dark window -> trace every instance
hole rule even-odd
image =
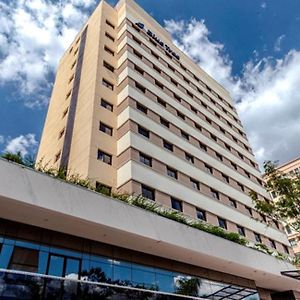
[[[199,145],[200,149],[201,149],[207,152],[207,146],[205,145],[201,142],[199,142]]]
[[[191,106],[191,110],[195,113],[197,114],[198,111],[197,110],[195,107]]]
[[[223,161],[223,156],[221,154],[217,153],[216,152],[216,156],[218,160]]]
[[[191,155],[187,153],[185,153],[185,156],[186,160],[192,163],[194,163],[194,157]]]
[[[55,155],[54,162],[56,162],[60,159],[61,153],[61,151],[60,151]]]
[[[244,192],[245,190],[244,186],[238,182],[237,183],[237,184],[242,191]]]
[[[237,165],[235,163],[231,162],[231,166],[236,170],[237,170]]]
[[[289,254],[289,250],[287,246],[286,245],[282,245],[285,253]]]
[[[236,208],[237,208],[237,204],[236,201],[230,198],[229,201],[230,206]]]
[[[157,59],[159,59],[159,57],[155,52],[151,50],[151,54]],[[156,46],[155,42],[154,45]],[[151,39],[150,41],[152,41]]]
[[[65,132],[65,128],[60,131],[58,139],[62,138],[62,136],[63,136]]]
[[[110,39],[110,40],[114,42],[115,41],[114,37],[112,37],[109,33],[105,32],[105,36]]]
[[[98,150],[98,152],[97,159],[107,164],[111,165],[112,163],[112,155],[106,153],[100,150]]]
[[[169,128],[170,124],[169,122],[161,117],[160,118],[160,123],[166,127]]]
[[[213,174],[213,168],[210,166],[206,164],[204,165],[205,167],[207,172],[211,174]]]
[[[198,209],[197,208],[196,215],[197,213],[197,218],[201,220],[206,221],[206,215],[205,211]]]
[[[139,67],[135,65],[134,68],[136,71],[143,75],[144,73],[144,71]]]
[[[96,182],[96,191],[103,194],[107,195],[111,195],[111,192],[112,188],[99,182]]]
[[[189,135],[185,132],[181,130],[181,135],[184,139],[189,140]]]
[[[159,98],[158,97],[157,102],[164,107],[166,107],[166,102]]]
[[[100,131],[101,131],[111,136],[112,136],[113,132],[113,131],[112,127],[109,126],[101,122],[100,121],[100,125],[99,127]]]
[[[115,29],[115,27],[110,21],[106,20],[106,24],[112,28]]]
[[[292,234],[292,231],[289,225],[287,225],[286,224],[285,229],[287,233],[288,234]]]
[[[114,89],[114,85],[108,81],[104,79],[102,79],[102,84],[108,88],[112,90]]]
[[[62,118],[62,119],[67,115],[69,107],[68,109],[67,107],[63,113]]]
[[[212,140],[216,141],[217,143],[217,138],[214,134],[210,134]]]
[[[276,244],[274,240],[270,239],[269,238],[270,246],[275,249],[276,249]]]
[[[165,149],[166,148],[168,150],[173,152],[173,145],[170,143],[166,141],[163,141],[163,145]]]
[[[227,175],[223,174],[222,173],[222,177],[225,182],[229,183],[229,177]]]
[[[112,72],[114,72],[114,67],[107,62],[105,61],[103,61],[103,66],[107,69]]]
[[[262,240],[260,234],[256,233],[254,233],[255,239],[256,242],[261,243],[262,243]]]
[[[218,191],[211,189],[211,193],[212,197],[218,200],[220,200],[220,196]]]
[[[140,160],[140,162],[148,166],[152,167],[152,158],[147,155],[144,154],[140,152],[139,154]]]
[[[142,185],[142,196],[149,199],[154,201],[155,199],[155,193],[154,189],[151,188],[145,185]]]
[[[134,36],[132,37],[134,41],[140,45],[142,44],[140,40]]]
[[[207,117],[205,117],[206,121],[210,124],[212,124],[212,121]]]
[[[145,114],[147,114],[147,108],[143,105],[138,102],[137,101],[136,106],[137,109]]]
[[[224,228],[222,229],[227,229],[227,225],[226,220],[218,217],[218,221],[219,227]]]
[[[153,65],[153,69],[159,73],[161,73],[161,69],[159,68],[155,65]]]
[[[227,144],[225,144],[226,149],[230,151],[231,151],[231,147]]]
[[[178,86],[178,82],[176,81],[172,78],[171,79],[171,83],[177,86]]]
[[[267,222],[266,216],[264,214],[260,214],[261,219],[265,222]]]
[[[142,92],[143,93],[147,92],[146,91],[146,88],[141,85],[140,84],[136,82],[135,84],[136,88]]]
[[[244,227],[237,225],[237,229],[239,234],[243,236],[245,236],[245,231]]]
[[[172,66],[168,64],[168,68],[172,71],[175,72],[175,70]]]
[[[177,171],[169,167],[167,167],[167,175],[173,178],[177,179],[178,178]]]
[[[193,94],[187,90],[186,91],[187,95],[192,98],[193,98]]]
[[[177,210],[182,212],[182,201],[179,200],[175,198],[171,197],[171,204],[173,209]]]
[[[106,101],[107,100],[101,99],[101,106],[108,110],[112,112],[113,110],[113,105]]]
[[[190,178],[190,180],[191,184],[194,189],[200,190],[200,185],[198,181],[194,179]]]
[[[200,131],[202,131],[202,127],[197,123],[195,123],[196,130],[197,129]]]
[[[297,246],[297,240],[295,239],[290,239],[289,241],[291,246],[293,247]]]
[[[134,48],[133,52],[135,55],[141,59],[142,59],[143,55],[142,57],[142,53],[141,55],[138,51],[137,52]]]
[[[240,157],[243,161],[244,157],[242,154],[238,152],[239,157]]]
[[[233,141],[235,141],[237,143],[238,142],[237,137],[236,139],[233,135],[232,137]]]
[[[176,94],[175,93],[173,94],[175,99],[179,102],[181,102],[182,99]]]
[[[23,271],[32,272],[36,273],[38,270],[38,262],[39,252],[36,250],[29,249],[15,246],[14,249],[12,257],[9,265],[9,269]]]
[[[220,130],[225,136],[226,132],[223,128],[221,128],[220,126]]]
[[[177,113],[178,117],[179,117],[184,120],[185,120],[185,118],[184,114],[180,113],[182,112],[177,111]]]
[[[104,50],[110,54],[110,55],[114,56],[114,51],[113,51],[109,48],[106,46],[104,46]]]
[[[250,173],[246,171],[245,172],[246,176],[249,178],[251,178]]]
[[[151,137],[150,136],[150,131],[146,129],[145,128],[138,125],[138,133],[142,135],[147,138]]]
[[[156,84],[159,88],[163,89],[164,85],[163,87],[163,84],[156,80],[155,81],[155,86]]]
[[[273,221],[273,222],[278,229],[279,229],[279,225],[278,221],[274,220]]]
[[[252,216],[252,209],[250,207],[246,206],[245,205],[246,211],[247,209],[248,214]]]

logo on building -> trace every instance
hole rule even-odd
[[[179,55],[175,52],[166,44],[157,36],[151,31],[148,29],[146,29],[144,24],[139,22],[138,22],[134,24],[141,29],[146,31],[147,35],[151,38],[159,45],[168,53],[174,57],[178,60],[180,59]]]

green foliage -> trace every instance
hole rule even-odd
[[[176,290],[176,294],[186,295],[191,296],[195,296],[195,297],[199,296],[199,290],[201,285],[201,281],[199,278],[193,277],[191,278],[182,278],[178,279],[176,283],[178,286]]]
[[[35,161],[33,157],[29,155],[22,156],[21,152],[20,151],[16,153],[9,152],[5,152],[5,153],[1,155],[1,157],[10,161],[23,165],[27,167],[33,168],[35,163]]]
[[[264,199],[259,198],[255,192],[251,192],[250,195],[255,205],[256,209],[260,212],[265,214],[272,218],[285,223],[289,223],[290,227],[296,231],[300,231],[300,174],[296,176],[291,176],[276,170],[277,164],[274,162],[268,161],[264,163],[264,167],[266,179],[266,185],[267,191],[275,193],[278,197],[275,201],[271,201]]]

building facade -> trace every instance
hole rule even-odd
[[[248,194],[253,190],[262,198],[269,197],[263,186],[260,173],[250,146],[228,92],[174,45],[169,34],[132,0],[120,0],[114,8],[102,1],[60,60],[36,163],[58,169],[63,168],[90,180],[108,194],[112,192],[141,195],[162,205],[181,212],[187,216],[218,226],[229,232],[238,233],[251,243],[263,244],[272,251],[292,256],[292,251],[282,225],[257,212]],[[43,296],[53,293],[63,294],[69,291],[88,295],[99,292],[109,297],[114,292],[122,294],[118,299],[143,299],[134,293],[147,293],[154,299],[179,299],[178,294],[204,299],[279,299],[278,292],[295,291],[285,295],[286,299],[296,299],[299,288],[297,280],[282,275],[280,271],[292,271],[294,267],[285,261],[213,235],[161,217],[107,197],[64,183],[40,173],[0,161],[2,175],[5,179],[1,185],[0,217],[1,267],[5,275],[17,275],[10,270],[38,273]],[[30,275],[22,274],[23,286],[32,281]],[[11,186],[13,180],[18,181],[18,190]]]
[[[282,165],[277,168],[280,172],[287,174],[292,177],[296,176],[300,174],[300,158],[297,158],[293,160],[286,163]],[[287,224],[285,227],[286,233],[287,233],[290,244],[295,254],[296,255],[300,255],[300,234],[296,232]],[[271,196],[276,202],[277,195],[273,192],[272,194],[271,192]]]

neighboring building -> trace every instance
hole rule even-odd
[[[277,169],[280,171],[293,177],[293,176],[300,175],[300,157],[281,165]],[[295,254],[296,255],[300,255],[300,233],[295,232],[288,224],[285,227],[286,233],[287,233],[290,244]],[[275,201],[277,197],[274,192],[271,192],[271,196]]]
[[[140,194],[158,203],[182,212],[189,216],[240,234],[250,241],[264,244],[268,247],[281,253],[293,254],[282,226],[274,221],[272,226],[265,226],[270,219],[257,213],[248,194],[252,189],[261,197],[269,197],[262,184],[261,175],[240,121],[228,92],[178,49],[172,42],[170,35],[132,0],[121,0],[114,8],[102,1],[60,61],[38,154],[37,161],[41,164],[56,168],[67,168],[72,172],[91,179],[96,186],[113,192]],[[36,290],[43,289],[43,295],[58,293],[56,299],[67,293],[101,294],[122,293],[113,299],[141,299],[143,293],[158,293],[157,299],[181,299],[174,293],[190,294],[191,285],[198,290],[198,299],[272,299],[284,299],[275,292],[300,291],[299,281],[282,275],[280,271],[290,271],[295,268],[285,261],[205,232],[184,225],[102,195],[66,183],[37,172],[0,160],[0,264],[6,285],[0,291],[9,295],[10,288],[24,293],[27,282]],[[80,283],[58,278],[45,279],[45,275],[104,282],[104,284]],[[32,274],[24,274],[13,281],[15,275],[6,269],[29,271],[40,274],[37,280]],[[132,296],[136,291],[132,287],[146,289],[139,292],[140,296]]]

